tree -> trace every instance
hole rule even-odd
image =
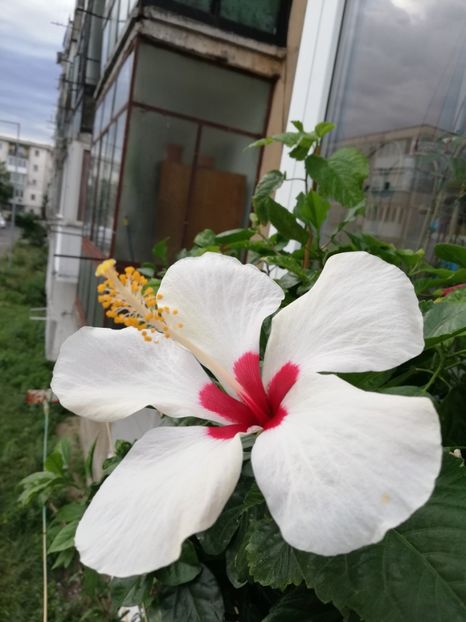
[[[13,195],[13,187],[10,180],[10,175],[6,168],[4,162],[0,162],[0,207],[7,205]]]

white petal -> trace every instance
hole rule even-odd
[[[242,447],[239,435],[227,440],[212,438],[205,427],[161,427],[150,431],[136,443],[124,460],[103,484],[93,499],[78,527],[75,542],[84,564],[102,573],[120,577],[145,573],[170,564],[179,557],[183,541],[192,534],[205,530],[214,523],[237,484],[242,466]]]
[[[344,553],[381,540],[387,531],[403,522],[430,498],[441,463],[440,429],[437,414],[429,399],[378,394],[361,391],[333,375],[310,374],[306,377],[301,376],[282,402],[287,414],[279,425],[264,432],[259,436],[252,450],[252,465],[258,484],[266,499],[268,506],[286,541],[298,549],[328,556]]]
[[[199,391],[211,381],[191,353],[169,339],[160,338],[158,343],[144,341],[140,332],[131,327],[120,330],[84,327],[67,339],[62,347],[55,367],[51,386],[63,406],[76,414],[98,421],[114,421],[130,415],[148,405],[154,406],[161,412],[173,417],[194,416],[225,423],[222,417],[204,409],[199,402]]]
[[[246,352],[258,353],[260,331],[263,320],[277,309],[284,295],[282,289],[271,279],[252,265],[243,265],[238,260],[215,253],[206,253],[200,257],[182,259],[170,267],[163,279],[159,292],[163,297],[160,304],[168,306],[170,310],[177,309],[177,315],[167,314],[167,320],[180,341],[193,351],[202,364],[209,368],[221,381],[228,385],[234,362]],[[180,329],[176,328],[179,323],[184,326]]]
[[[266,384],[283,364],[290,361],[299,365],[303,370],[344,372],[379,371],[392,368],[419,354],[424,346],[422,317],[412,284],[402,271],[378,258],[364,252],[334,254],[326,263],[321,275],[312,289],[300,298],[282,310],[274,317],[264,363],[264,380]]]

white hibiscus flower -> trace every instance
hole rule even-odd
[[[329,372],[381,371],[402,364],[423,350],[422,318],[411,282],[399,269],[362,251],[331,256],[313,289],[275,315],[261,373],[259,362],[259,338],[262,321],[278,309],[284,294],[279,286],[255,267],[215,253],[181,260],[168,269],[156,297],[150,289],[142,294],[143,278],[131,269],[119,277],[108,260],[97,271],[108,279],[99,289],[109,315],[130,327],[119,330],[84,327],[65,341],[55,368],[52,388],[64,406],[79,415],[98,421],[115,421],[150,405],[171,417],[197,417],[215,422],[221,426],[159,427],[146,433],[99,489],[79,525],[75,539],[83,563],[103,573],[121,577],[152,571],[177,560],[184,539],[213,525],[238,482],[242,465],[242,433],[257,433],[251,459],[255,477],[285,541],[299,549],[324,555],[345,553],[382,539],[387,530],[400,524],[429,499],[440,467],[441,451],[438,417],[429,399],[363,392]],[[210,370],[224,390],[212,381],[202,366]],[[145,342],[136,327],[144,329]]]

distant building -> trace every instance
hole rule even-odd
[[[52,147],[46,144],[22,140],[17,144],[15,138],[0,135],[0,162],[4,162],[7,170],[10,174],[10,179],[13,186],[14,192],[11,202],[15,203],[18,211],[29,212],[41,216],[51,177],[52,169]]]

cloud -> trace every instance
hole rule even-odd
[[[53,24],[52,22],[67,24],[75,4],[75,0],[17,0],[2,4],[2,19],[0,23],[0,71],[1,79],[0,102],[0,119],[21,123],[21,134],[23,138],[51,143],[53,131],[51,121],[55,113],[56,102],[58,94],[56,90],[60,69],[56,62],[56,54],[62,47],[65,28]],[[0,134],[15,134],[11,126],[0,122]]]

